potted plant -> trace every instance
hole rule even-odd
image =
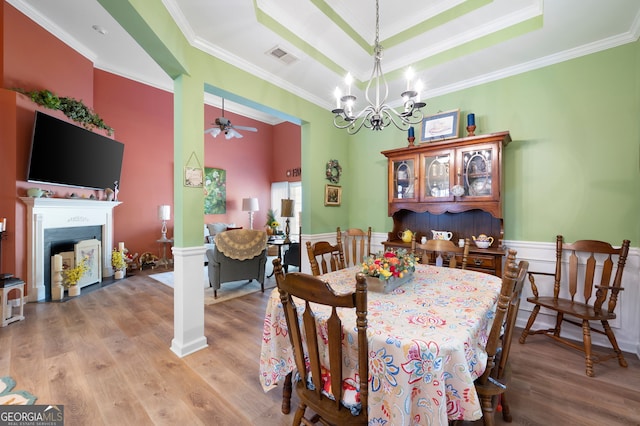
[[[126,267],[126,263],[123,252],[114,248],[112,252],[111,261],[112,266],[115,272],[115,279],[120,279],[124,278]]]
[[[79,281],[88,269],[88,258],[84,257],[75,267],[66,269],[62,271],[63,279],[63,286],[69,291],[69,296],[78,296],[80,293],[80,288],[78,285]]]

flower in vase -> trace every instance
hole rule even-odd
[[[77,285],[79,281],[89,268],[88,265],[88,258],[86,255],[75,267],[71,268],[64,269],[62,272],[63,280],[63,284],[65,288]]]

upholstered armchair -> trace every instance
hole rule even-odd
[[[300,269],[301,265],[301,256],[300,243],[296,242],[297,243],[291,243],[288,248],[284,255],[283,266],[285,273],[288,273],[288,266],[294,266]]]
[[[267,254],[267,235],[265,231],[240,229],[221,232],[214,237],[214,246],[206,251],[208,263],[208,273],[210,286],[214,288],[214,297],[217,297],[217,291],[223,283],[242,280],[257,280],[261,285],[262,292],[264,292],[264,285]]]

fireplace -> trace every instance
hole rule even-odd
[[[113,275],[110,256],[113,245],[113,210],[120,202],[101,201],[86,199],[41,198],[20,197],[27,206],[27,273],[28,301],[40,301],[50,299],[51,264],[52,246],[57,241],[64,245],[71,246],[76,242],[87,239],[97,239],[101,241],[102,249],[102,277],[109,277]],[[60,251],[57,247],[53,247],[56,251]]]
[[[45,229],[43,249],[44,269],[43,277],[45,290],[45,300],[51,300],[51,262],[47,262],[47,259],[50,259],[52,255],[62,252],[74,251],[75,244],[81,241],[95,239],[101,241],[102,237],[102,226],[84,226],[80,227],[54,228]]]

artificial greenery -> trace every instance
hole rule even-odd
[[[273,225],[274,221],[277,225],[275,227],[279,226],[279,224],[277,224],[276,215],[276,211],[272,209],[268,209],[267,214],[267,221],[265,225],[272,228],[274,227]]]
[[[123,252],[119,251],[114,248],[112,252],[111,263],[112,263],[112,267],[116,270],[125,270],[127,265],[124,256]]]
[[[67,288],[77,285],[79,281],[85,273],[89,270],[88,261],[88,257],[84,256],[77,266],[63,270],[63,285]]]
[[[83,102],[72,98],[64,97],[60,97],[48,90],[29,91],[19,88],[13,90],[26,95],[34,102],[46,108],[61,111],[72,120],[80,124],[87,129],[99,128],[107,131],[109,135],[112,135],[114,129],[109,126],[90,108],[83,104]]]

